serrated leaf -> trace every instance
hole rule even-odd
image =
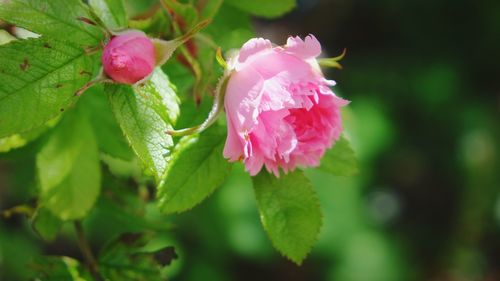
[[[321,161],[319,169],[327,172],[337,176],[353,176],[359,172],[357,161],[354,151],[351,146],[349,140],[342,136],[341,136],[331,149],[327,150]]]
[[[71,220],[83,218],[94,204],[99,194],[101,176],[98,149],[94,134],[85,115],[77,111],[68,113],[54,130],[46,143],[36,157],[37,167],[40,184],[40,203],[62,220]]]
[[[170,86],[167,76],[157,69],[149,80],[142,85],[131,87],[123,85],[108,85],[104,90],[109,93],[112,110],[123,132],[134,151],[144,165],[158,182],[165,171],[173,142],[172,137],[164,132],[172,128],[170,121],[176,119],[179,111],[178,106],[178,100]]]
[[[156,68],[150,78],[145,83],[133,86],[136,94],[146,97],[151,96],[155,96],[154,102],[151,103],[152,108],[165,120],[173,124],[175,124],[180,113],[180,107],[179,105],[180,101],[175,91],[175,86],[170,81],[167,75],[160,68]]]
[[[75,101],[74,93],[88,81],[92,78],[95,57],[86,55],[82,49],[71,44],[50,39],[38,38],[39,39],[19,40],[0,46],[0,56],[2,60],[0,67],[0,118],[0,138],[22,132],[38,127],[59,114]]]
[[[96,13],[106,25],[108,27],[115,30],[123,29],[128,26],[128,17],[125,8],[125,6],[122,0],[89,0],[89,5],[93,8]]]
[[[269,18],[279,17],[292,10],[296,5],[296,0],[272,0],[274,1],[266,0],[227,0],[224,2],[249,13],[253,15]]]
[[[31,220],[31,226],[40,237],[47,241],[53,241],[57,235],[60,229],[63,224],[63,222],[47,209],[43,207],[39,207],[36,211]]]
[[[225,134],[223,128],[214,126],[200,135],[194,135],[183,138],[176,147],[170,164],[165,177],[160,184],[158,190],[159,207],[162,212],[170,213],[185,211],[192,208],[201,202],[223,183],[230,170],[230,163],[224,159],[222,155],[225,139]]]
[[[24,28],[36,33],[50,37],[63,39],[72,42],[81,46],[94,45],[98,44],[103,38],[103,32],[97,27],[84,22],[80,18],[92,19],[87,8],[80,0],[52,0],[48,1],[32,0],[0,0],[0,19]]]
[[[291,260],[300,265],[315,243],[322,224],[322,216],[319,201],[311,184],[301,171],[297,171],[284,175],[278,178],[264,171],[257,176],[253,178],[254,188],[262,223],[275,248]]]

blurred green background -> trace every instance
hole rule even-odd
[[[238,164],[228,181],[204,203],[189,212],[167,218],[171,227],[165,239],[175,247],[178,257],[168,269],[172,280],[204,281],[210,280],[317,280],[363,281],[446,280],[500,280],[500,74],[498,70],[500,45],[500,1],[486,1],[300,0],[296,10],[277,20],[252,19],[257,34],[279,44],[285,43],[287,36],[314,34],[322,43],[325,56],[337,56],[345,46],[348,51],[341,70],[325,71],[328,77],[337,81],[336,93],[352,102],[344,113],[346,128],[360,162],[360,174],[350,178],[336,177],[312,169],[307,171],[319,194],[324,214],[324,225],[317,243],[308,259],[299,267],[281,257],[272,247],[261,226],[249,177]],[[25,217],[14,216],[7,220],[0,220],[0,280],[22,280],[26,276],[25,261],[41,253],[66,255],[80,259],[80,254],[74,243],[72,230],[68,229],[52,243],[44,243],[31,231]],[[33,156],[40,144],[35,143],[0,156],[0,209],[5,209],[32,199],[36,184]],[[99,248],[110,233],[124,226],[107,222],[98,211],[87,222],[93,247]],[[104,179],[105,185],[127,184],[108,175]],[[224,7],[220,17],[230,15],[232,8]],[[239,36],[236,31],[221,37]]]

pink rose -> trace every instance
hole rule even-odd
[[[228,132],[223,155],[231,161],[243,160],[247,171],[253,176],[259,173],[262,167],[278,176],[280,167],[286,172],[294,170],[298,166],[318,166],[321,158],[339,137],[343,130],[341,121],[340,108],[350,102],[336,96],[329,87],[335,85],[334,81],[325,79],[315,58],[321,53],[321,45],[314,36],[310,35],[303,40],[298,37],[290,37],[285,46],[273,47],[271,42],[262,38],[252,39],[245,43],[237,55],[228,62],[229,69],[232,73],[229,79],[224,103],[228,122]]]
[[[151,40],[143,32],[135,30],[130,30],[113,37],[105,47],[102,57],[102,62],[105,74],[117,82],[127,84],[133,84],[147,77],[154,69],[156,61],[155,48]]]

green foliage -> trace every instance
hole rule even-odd
[[[228,175],[230,170],[230,164],[222,156],[222,152],[225,139],[225,133],[223,129],[219,127],[214,127],[199,135],[194,135],[183,138],[176,147],[172,155],[172,161],[168,169],[165,177],[159,187],[158,192],[159,206],[162,211],[167,213],[180,212],[188,210],[192,208],[212,193],[216,188],[220,186]]]
[[[147,97],[156,97],[156,100],[149,105],[164,119],[174,125],[179,115],[180,111],[179,103],[180,101],[175,92],[174,87],[170,82],[168,77],[162,70],[157,68],[147,82],[134,86],[135,93]]]
[[[230,5],[222,5],[214,19],[212,24],[208,26],[206,30],[217,44],[225,51],[229,50],[233,48],[239,48],[240,46],[255,35],[252,29],[251,19],[250,15]]]
[[[163,10],[159,9],[150,17],[145,18],[133,19],[129,21],[129,27],[132,29],[138,29],[143,31],[150,36],[157,38],[160,37],[165,37],[171,34],[171,25],[172,23],[170,19],[166,17]]]
[[[171,123],[175,121],[179,112],[178,101],[174,91],[170,87],[169,78],[158,69],[154,73],[150,80],[143,84],[132,87],[121,85],[110,85],[105,88],[110,97],[111,106],[118,122],[129,143],[138,157],[140,158],[144,166],[158,182],[165,171],[173,143],[172,137],[165,132],[172,129]]]
[[[46,131],[51,125],[51,123],[56,123],[59,118],[55,118],[55,119],[48,122],[44,125],[23,133],[10,135],[9,137],[0,138],[0,152],[8,152],[11,150],[19,148],[24,146],[36,139]]]
[[[202,2],[201,15],[200,14],[201,20],[208,19],[212,19],[218,12],[223,2],[223,0],[215,0],[211,1],[206,1]]]
[[[310,251],[317,239],[318,234],[322,224],[322,216],[318,199],[309,180],[299,171],[292,172],[286,175],[282,175],[278,178],[264,171],[254,178],[254,188],[262,223],[275,248],[276,248],[284,255],[297,264],[301,264],[304,259]]]
[[[2,138],[0,140],[0,152],[7,152],[13,149],[21,147],[27,144],[28,140],[25,139],[22,135],[16,134],[8,137]]]
[[[93,72],[96,56],[89,56],[80,48],[71,43],[52,39],[38,38],[40,39],[19,40],[0,46],[0,56],[2,60],[0,67],[0,118],[0,138],[16,133],[24,132],[42,125],[47,121],[59,114],[75,101],[74,93],[90,79]]]
[[[15,182],[24,189],[12,188],[19,198],[11,199],[0,189],[0,206],[5,200],[27,201],[0,214],[6,218],[17,214],[29,215],[29,224],[23,225],[33,240],[33,231],[48,242],[70,241],[66,222],[75,221],[78,244],[87,264],[64,256],[41,258],[36,252],[30,264],[25,262],[36,246],[20,247],[28,239],[15,234],[0,235],[0,279],[4,278],[3,268],[7,258],[17,253],[22,264],[36,273],[32,276],[15,268],[16,274],[7,273],[7,279],[64,280],[165,280],[168,265],[177,257],[169,235],[173,232],[169,214],[187,211],[199,204],[225,183],[233,166],[223,156],[226,134],[223,120],[201,133],[174,139],[167,131],[201,124],[209,113],[217,83],[225,69],[216,63],[216,51],[219,46],[225,51],[237,48],[255,35],[252,26],[252,16],[259,16],[268,18],[282,16],[296,6],[294,0],[265,1],[261,0],[185,0],[140,1],[130,0],[0,0],[0,20],[6,30],[0,29],[0,150],[10,166],[23,169],[13,174],[32,174]],[[318,200],[308,180],[300,170],[277,178],[264,172],[253,179],[258,208],[264,228],[276,249],[299,265],[312,248],[322,223],[322,218]],[[193,27],[206,22],[212,23],[187,42],[164,64],[157,67],[149,77],[133,85],[111,83],[92,85],[101,67],[101,51],[107,39],[105,30],[117,31],[129,28],[140,29],[152,37],[170,39],[182,36]],[[247,191],[225,200],[232,206],[225,209],[226,217],[239,218],[232,210],[240,210],[244,205],[247,216],[229,235],[231,242],[244,252],[260,256],[265,252],[265,234],[259,224],[254,204],[248,197],[252,181],[240,164],[237,176],[245,181],[230,180],[230,184],[240,182]],[[332,149],[327,152],[320,168],[335,175],[351,175],[358,172],[353,151],[345,138],[341,138]],[[211,251],[222,245],[221,233],[213,232],[214,223],[208,220],[202,227],[221,242],[205,248]],[[35,33],[34,39],[23,40],[24,35],[11,36],[9,23],[28,34]],[[256,236],[252,245],[238,239],[248,231]],[[220,277],[224,275],[202,266],[199,274]],[[95,258],[98,264],[96,271],[91,252],[95,248],[103,248]],[[19,237],[17,244],[7,245],[8,236]],[[4,163],[0,161],[0,179],[4,176]],[[81,98],[75,95],[83,86],[86,90]],[[259,250],[251,249],[256,244],[261,244]],[[194,261],[195,266],[203,263]]]
[[[354,151],[351,146],[348,140],[345,136],[341,136],[337,141],[332,148],[327,151],[323,157],[319,169],[330,173],[334,175],[341,176],[353,176],[359,172],[357,162]]]
[[[253,15],[269,18],[279,17],[290,11],[294,8],[296,4],[296,0],[277,0],[273,1],[265,0],[227,0],[226,3],[238,8]]]
[[[30,280],[32,274],[31,270],[27,270],[27,264],[35,257],[40,255],[39,250],[32,236],[25,231],[16,231],[6,225],[2,220],[0,223],[0,276],[1,280]]]
[[[81,46],[86,46],[95,45],[104,38],[102,32],[98,27],[84,22],[81,18],[92,19],[88,9],[80,0],[53,0],[49,1],[31,0],[2,0],[0,7],[0,18],[6,21],[29,30],[36,33],[54,38],[60,38],[63,36],[64,40],[72,42]]]
[[[80,105],[86,109],[97,140],[100,151],[112,157],[127,160],[132,160],[133,156],[133,152],[125,139],[116,119],[113,114],[110,103],[102,85],[91,88],[82,98]]]
[[[37,168],[40,181],[40,204],[48,209],[59,218],[63,220],[82,219],[92,207],[99,194],[101,173],[99,162],[98,148],[93,131],[85,115],[79,110],[67,113],[52,133],[37,156]]]
[[[55,216],[52,212],[45,208],[42,207],[37,209],[31,220],[31,224],[36,233],[45,240],[49,241],[53,241],[57,235],[63,223],[60,219]]]
[[[90,280],[87,278],[91,277],[85,271],[78,261],[72,258],[64,257],[49,256],[47,257],[40,257],[31,262],[28,266],[32,268],[36,271],[36,280],[45,281],[56,281],[60,280],[75,281],[81,281]]]
[[[108,245],[101,254],[99,261],[100,269],[103,276],[110,280],[115,280],[160,281],[165,279],[163,267],[171,263],[173,259],[177,258],[176,254],[172,247],[165,245],[156,245],[150,246],[151,242],[155,242],[150,234],[145,233],[141,234],[136,234],[128,233],[122,235]]]
[[[184,4],[175,0],[162,0],[165,5],[170,9],[175,16],[182,19],[182,26],[186,30],[187,30],[195,25],[198,21],[198,11],[193,5],[189,4]]]
[[[128,25],[128,18],[125,6],[122,0],[89,0],[89,4],[93,9],[98,17],[105,23],[108,28],[115,30],[126,28]]]

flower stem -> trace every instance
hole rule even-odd
[[[230,74],[226,75],[219,81],[214,99],[214,102],[207,118],[204,122],[196,126],[188,128],[176,130],[169,130],[165,132],[168,134],[174,136],[184,136],[202,132],[214,123],[224,108],[224,100],[226,92],[227,85],[229,81]]]
[[[98,265],[96,260],[93,254],[89,244],[84,234],[82,225],[80,221],[75,221],[74,224],[75,230],[77,237],[77,242],[80,249],[87,264],[87,266],[91,274],[96,281],[104,281],[104,278],[99,274],[98,269]]]

